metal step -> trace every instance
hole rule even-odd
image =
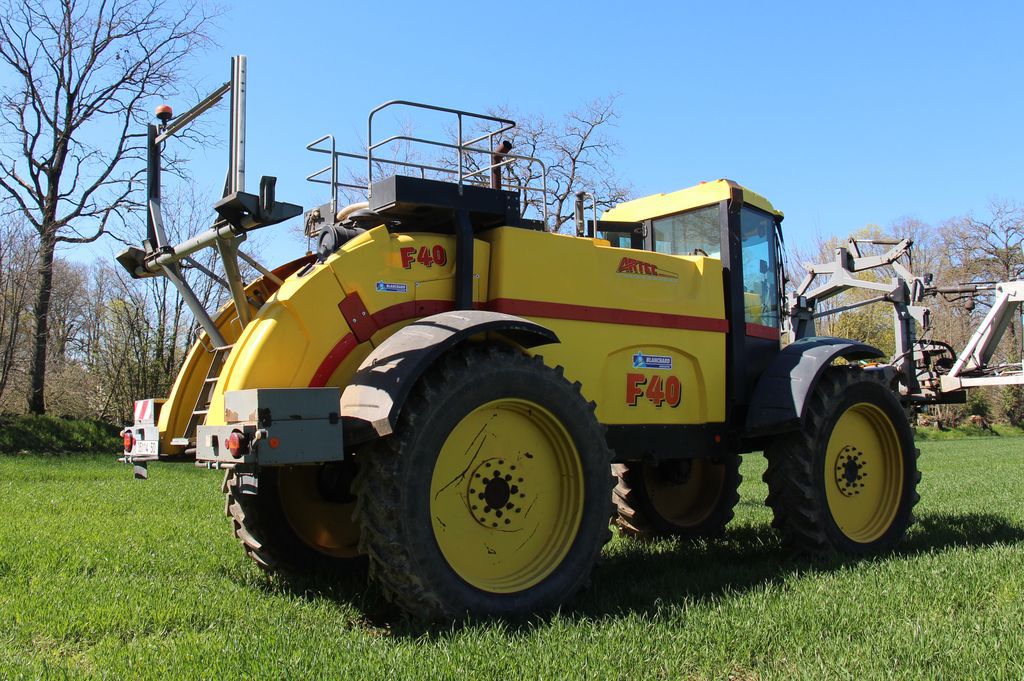
[[[171,444],[179,444],[188,445],[194,442],[197,428],[199,424],[207,415],[214,388],[219,378],[226,357],[232,348],[233,344],[213,348],[213,357],[207,375],[201,387],[183,435],[174,439]]]

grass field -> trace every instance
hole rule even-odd
[[[591,589],[560,614],[520,623],[478,623],[427,632],[394,614],[359,574],[335,583],[322,579],[296,584],[270,579],[245,559],[230,534],[216,475],[187,466],[153,467],[149,482],[137,482],[110,458],[0,456],[0,675],[4,677],[72,676],[210,678],[214,677],[447,678],[737,678],[1024,678],[1024,438],[922,442],[919,519],[900,554],[880,559],[813,567],[785,558],[768,525],[761,457],[748,457],[738,514],[724,542],[693,546],[670,541],[648,544],[616,538],[607,548]]]

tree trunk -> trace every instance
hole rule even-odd
[[[30,412],[36,414],[44,414],[46,410],[45,403],[45,385],[49,329],[49,315],[52,287],[55,238],[46,228],[40,238],[39,252],[38,285],[33,313],[35,326],[31,372],[31,383],[28,406]]]

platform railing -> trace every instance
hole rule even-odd
[[[524,202],[529,205],[527,198],[532,192],[539,196],[540,210],[545,227],[549,222],[550,192],[547,187],[547,166],[540,158],[499,151],[495,141],[503,134],[515,128],[515,121],[490,115],[405,100],[392,100],[375,108],[368,114],[366,153],[362,154],[337,150],[336,141],[332,134],[324,135],[305,146],[308,151],[330,155],[330,163],[306,176],[308,182],[330,186],[332,213],[338,209],[338,193],[342,188],[363,191],[370,200],[373,182],[381,178],[381,166],[417,171],[424,178],[430,173],[453,177],[460,188],[466,185],[488,185],[487,176],[500,176],[497,188],[518,190],[523,194]],[[456,141],[448,142],[406,134],[392,135],[380,140],[374,140],[374,119],[381,112],[396,107],[404,107],[447,114],[454,117]],[[419,162],[382,155],[381,150],[402,142],[412,145],[425,146],[452,152],[450,161]],[[540,184],[512,182],[500,171],[514,163],[535,164],[539,167]],[[366,185],[339,179],[339,159],[365,162]],[[467,126],[481,123],[487,126],[484,131],[470,138],[465,138]],[[482,154],[488,159],[483,165],[472,162]],[[486,139],[487,147],[476,146]]]

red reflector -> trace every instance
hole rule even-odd
[[[123,443],[124,451],[131,453],[135,440],[131,432],[126,430],[123,434]]]
[[[233,431],[227,438],[225,443],[227,448],[233,457],[240,458],[245,452],[247,445],[247,440],[245,436],[238,431]]]

